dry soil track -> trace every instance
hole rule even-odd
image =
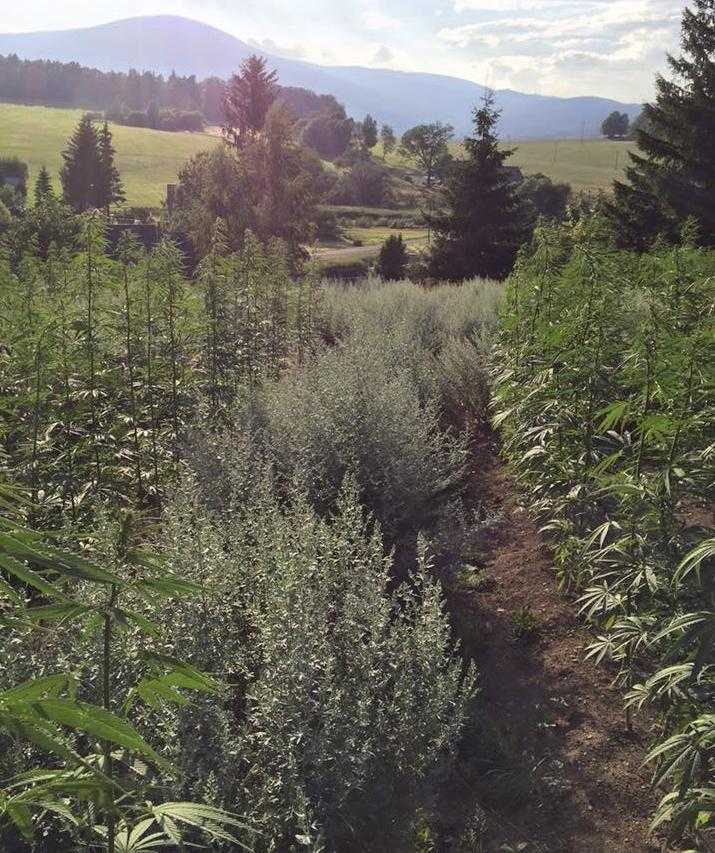
[[[471,501],[496,515],[480,565],[486,578],[481,584],[455,583],[448,596],[449,609],[467,652],[476,661],[479,671],[481,722],[467,746],[443,807],[445,850],[455,849],[449,842],[470,809],[470,800],[487,804],[482,826],[488,840],[475,850],[571,851],[581,853],[638,853],[666,849],[647,833],[656,797],[650,789],[648,772],[640,766],[648,744],[648,720],[636,719],[633,732],[627,733],[620,691],[611,685],[612,673],[583,659],[590,634],[580,622],[574,601],[559,593],[546,543],[519,502],[513,480],[500,458],[494,437],[477,436],[474,441]],[[534,627],[533,636],[519,637],[524,628]]]

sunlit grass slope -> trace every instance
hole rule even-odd
[[[117,152],[117,165],[124,183],[128,205],[158,207],[165,197],[166,184],[173,182],[185,161],[198,152],[219,143],[216,136],[198,133],[174,133],[112,125],[111,127]],[[83,112],[78,110],[7,104],[0,104],[0,156],[18,156],[30,166],[30,187],[40,167],[46,165],[52,176],[55,186],[59,186],[58,171],[61,164],[61,152]]]

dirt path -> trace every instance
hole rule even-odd
[[[473,850],[572,851],[582,853],[637,853],[663,849],[647,837],[649,818],[655,805],[646,771],[639,768],[649,739],[642,720],[631,735],[626,730],[620,691],[611,686],[611,673],[582,659],[589,636],[577,618],[577,606],[558,592],[548,550],[536,528],[517,502],[515,486],[500,459],[493,438],[478,438],[474,447],[473,502],[498,515],[477,572],[459,581],[449,594],[450,612],[467,651],[477,662],[481,692],[478,702],[478,720],[467,745],[443,812],[448,814],[446,834],[463,832],[471,800],[484,804],[485,814],[472,813],[472,824],[478,824],[474,836],[488,839]]]

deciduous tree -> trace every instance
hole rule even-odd
[[[393,128],[387,124],[383,124],[380,131],[380,140],[382,144],[383,158],[384,159],[390,155],[396,146],[397,140]]]
[[[360,126],[361,137],[363,146],[368,150],[374,148],[378,140],[378,128],[376,120],[369,114],[367,114]]]
[[[625,113],[621,113],[617,111],[613,111],[602,123],[602,133],[610,139],[618,137],[623,137],[627,135],[629,127],[629,116]]]
[[[424,170],[426,176],[427,186],[431,186],[435,172],[435,168],[440,159],[448,152],[447,144],[455,132],[452,126],[437,122],[432,124],[416,126],[405,132],[401,141],[402,149],[406,156],[416,160],[420,168]]]

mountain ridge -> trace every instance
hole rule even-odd
[[[460,136],[471,131],[471,110],[483,95],[484,87],[471,81],[446,75],[354,66],[323,66],[301,60],[272,55],[212,25],[175,15],[156,15],[129,18],[95,26],[63,30],[0,34],[0,55],[15,54],[24,59],[44,59],[78,63],[105,71],[149,70],[166,74],[196,75],[200,79],[212,76],[227,78],[250,53],[259,53],[277,70],[281,84],[308,88],[321,94],[331,94],[344,104],[349,114],[359,117],[369,112],[382,122],[389,122],[400,132],[415,124],[439,120],[453,125]],[[641,106],[593,96],[564,98],[505,89],[494,92],[501,112],[500,133],[507,138],[554,138],[598,134],[602,119],[613,110],[627,112],[633,119]]]

